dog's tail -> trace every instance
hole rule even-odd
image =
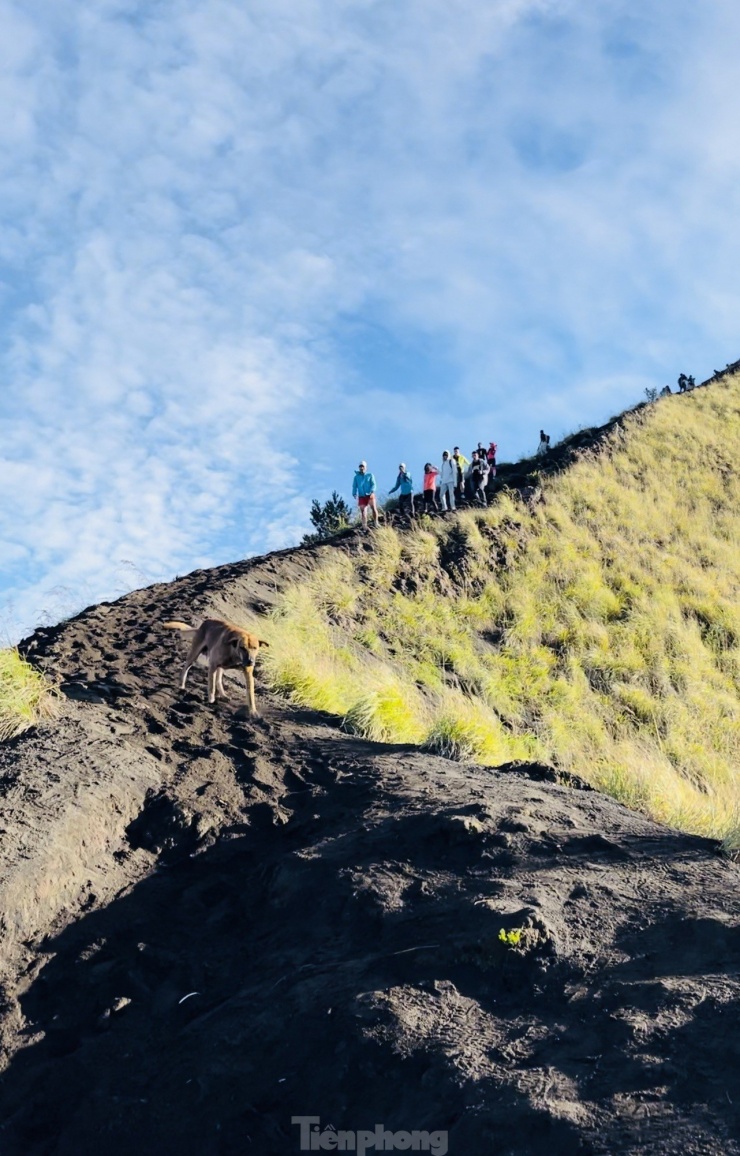
[[[196,632],[196,628],[179,621],[167,621],[162,624],[166,628],[179,630],[192,641]]]

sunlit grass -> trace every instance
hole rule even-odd
[[[425,519],[418,529],[402,533],[387,528],[320,561],[310,578],[287,592],[273,620],[267,662],[270,681],[295,701],[337,714],[353,732],[385,741],[418,742],[449,757],[492,764],[534,756],[581,775],[627,804],[681,828],[738,842],[740,805],[740,481],[732,449],[740,432],[740,385],[734,379],[627,414],[598,455],[587,455],[561,475],[542,479],[544,501],[531,510],[513,494],[502,494],[491,508],[444,521]]]
[[[43,674],[22,658],[15,648],[0,649],[0,741],[5,741],[18,735],[43,719],[53,717],[57,712],[58,701],[53,687]]]

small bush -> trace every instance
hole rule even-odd
[[[425,749],[446,758],[458,761],[474,761],[477,755],[480,744],[480,735],[461,719],[448,716],[443,716],[436,721],[430,730],[423,745]]]
[[[355,702],[345,714],[342,725],[347,732],[378,742],[418,742],[424,730],[419,720],[421,705],[415,692],[391,684],[366,694]]]
[[[513,948],[518,947],[521,941],[523,932],[522,929],[512,929],[508,930],[500,929],[498,938],[506,947]]]
[[[54,718],[58,709],[58,701],[55,688],[42,673],[22,658],[15,648],[0,650],[0,741],[5,741],[23,732],[44,718]]]
[[[333,491],[331,497],[322,505],[317,499],[313,500],[309,516],[311,522],[315,528],[315,533],[303,535],[302,544],[308,545],[327,540],[350,526],[352,517],[352,509],[337,492]]]

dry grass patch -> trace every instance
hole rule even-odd
[[[0,649],[0,741],[5,741],[20,734],[41,720],[55,717],[58,711],[58,701],[56,689],[43,674],[21,657],[16,648]]]

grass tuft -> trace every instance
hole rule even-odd
[[[42,673],[21,657],[16,648],[0,649],[0,741],[6,741],[20,734],[44,718],[54,718],[58,711],[58,700],[55,688]]]

